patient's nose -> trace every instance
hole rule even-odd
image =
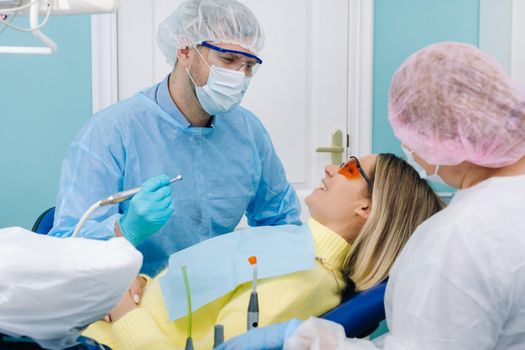
[[[325,166],[325,174],[330,177],[332,177],[336,174],[338,173],[339,167],[340,166],[334,165],[329,165]]]

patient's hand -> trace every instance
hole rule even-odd
[[[124,316],[129,312],[137,308],[137,306],[134,301],[133,298],[129,292],[130,291],[126,291],[121,299],[114,309],[110,311],[109,315],[112,323],[117,321]]]
[[[122,299],[126,298],[126,294],[130,295],[135,305],[138,305],[143,293],[143,289],[147,283],[147,281],[145,277],[139,275],[133,281],[128,291],[122,298],[118,305],[107,315],[103,318],[107,322],[117,321],[111,315],[112,312],[115,311],[123,300]],[[126,313],[130,311],[131,310],[127,310]]]
[[[136,305],[137,304],[138,305],[142,297],[142,292],[147,282],[147,280],[143,277],[139,275],[136,278],[132,283],[129,289],[129,293],[132,297]]]

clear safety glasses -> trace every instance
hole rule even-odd
[[[260,58],[250,53],[222,48],[211,44],[207,42],[202,42],[200,46],[206,47],[210,49],[210,53],[208,56],[208,60],[210,63],[221,67],[244,72],[246,76],[250,77],[254,75],[262,62]]]
[[[358,178],[361,175],[366,182],[371,194],[372,192],[372,183],[367,175],[361,166],[357,157],[351,156],[348,161],[342,163],[338,172],[340,174],[351,180]]]

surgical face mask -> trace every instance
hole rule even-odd
[[[187,67],[186,70],[195,87],[197,97],[202,107],[208,114],[213,115],[229,112],[235,108],[240,104],[249,85],[250,79],[242,72],[220,67],[213,65],[209,66],[197,49],[197,53],[210,69],[207,83],[201,87],[197,86]]]
[[[413,151],[408,150],[406,147],[402,146],[402,149],[405,154],[407,159],[406,158],[407,163],[413,167],[418,173],[421,178],[430,181],[441,184],[448,185],[438,174],[439,166],[441,165],[437,164],[435,170],[434,174],[428,175],[422,166],[414,160],[413,153]]]

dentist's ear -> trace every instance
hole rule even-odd
[[[189,65],[190,55],[190,53],[191,49],[187,47],[186,48],[182,48],[177,50],[177,62],[181,62],[182,65],[186,67]]]

